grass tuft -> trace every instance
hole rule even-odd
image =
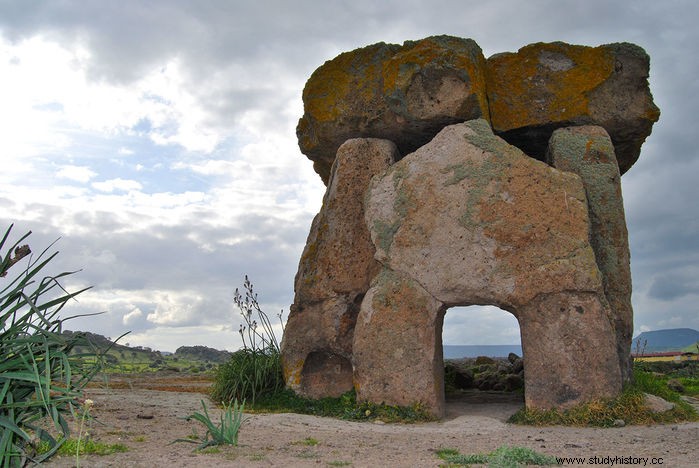
[[[284,388],[284,382],[280,354],[280,346],[268,315],[260,307],[253,285],[246,275],[244,285],[245,292],[244,296],[236,289],[234,297],[234,301],[240,312],[245,324],[240,326],[239,332],[243,342],[243,349],[235,352],[229,361],[219,366],[215,373],[215,380],[211,394],[213,400],[220,401],[246,400],[254,405],[258,399],[268,394],[276,392]],[[282,312],[278,316],[283,328]]]
[[[626,424],[639,425],[657,423],[671,423],[683,421],[698,421],[699,417],[693,407],[682,400],[678,394],[667,387],[666,381],[651,373],[638,369],[634,369],[634,383],[626,387],[619,397],[611,400],[599,400],[580,405],[564,411],[555,409],[547,410],[522,408],[509,419],[510,423],[540,426],[550,425],[613,427],[616,420],[623,420]],[[656,395],[675,404],[674,409],[661,413],[653,413],[646,407],[644,393]]]
[[[64,442],[56,452],[57,455],[68,456],[75,456],[77,451],[82,455],[92,454],[101,456],[110,455],[116,453],[123,453],[129,450],[127,446],[119,443],[115,444],[109,444],[89,439],[83,439],[79,441],[73,438],[69,438]],[[47,453],[50,449],[50,445],[46,442],[39,444],[38,453]]]
[[[524,465],[536,465],[540,466],[553,465],[558,465],[555,457],[539,453],[529,448],[515,446],[511,447],[507,446],[502,446],[488,454],[472,454],[466,455],[460,454],[456,449],[440,449],[436,451],[437,456],[448,463],[448,467],[467,466],[474,464],[486,464],[491,468],[503,468],[518,467]]]

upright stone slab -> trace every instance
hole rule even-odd
[[[358,137],[384,138],[395,142],[403,156],[430,141],[445,125],[481,117],[488,118],[484,68],[485,59],[480,48],[473,40],[446,36],[435,36],[399,45],[380,43],[342,54],[319,67],[309,79],[303,91],[304,113],[296,129],[301,151],[314,162],[314,168],[326,184],[337,149],[345,140]]]
[[[633,313],[631,301],[631,278],[628,236],[622,196],[620,176],[613,145],[609,136],[603,128],[592,126],[561,128],[554,132],[549,142],[547,154],[547,162],[557,168],[578,174],[582,179],[585,189],[589,207],[591,230],[591,242],[602,277],[606,297],[611,307],[612,317],[617,338],[617,352],[624,382],[632,378],[632,366],[630,354],[633,329]]]
[[[448,307],[481,304],[495,305],[514,314],[520,323],[525,363],[525,399],[528,407],[566,408],[588,400],[617,396],[622,386],[609,307],[588,235],[589,220],[583,183],[577,175],[558,170],[531,158],[493,134],[486,120],[477,120],[445,127],[431,142],[390,167],[385,174],[374,177],[367,192],[365,217],[383,272],[374,280],[362,303],[354,340],[355,387],[359,398],[391,404],[419,404],[439,417],[443,410],[441,329],[444,313]],[[398,367],[416,376],[414,386],[402,382],[406,377],[390,375]],[[425,376],[433,375],[433,385],[424,384]]]
[[[365,215],[378,260],[385,266],[414,278],[431,294],[451,306],[472,298],[475,305],[484,301],[510,311],[530,302],[538,295],[557,292],[561,290],[601,291],[601,279],[589,241],[587,204],[581,180],[577,175],[555,169],[526,155],[494,134],[485,120],[476,120],[447,127],[429,143],[390,167],[384,176],[373,178],[367,196]]]
[[[373,259],[374,251],[366,224],[357,221],[364,217],[363,202],[364,193],[372,175],[383,172],[398,156],[396,146],[389,141],[374,139],[354,139],[346,142],[339,148],[321,210],[314,220],[295,280],[295,295],[282,343],[282,363],[287,386],[307,397],[338,396],[352,388],[352,346],[354,329],[361,302],[372,279],[380,269],[379,264]]]
[[[363,302],[356,328],[353,362],[355,366],[355,385],[358,401],[369,401],[394,405],[409,406],[419,403],[421,407],[439,417],[444,414],[444,388],[442,384],[444,372],[441,335],[444,312],[444,305],[433,297],[415,280],[385,268],[375,279]]]
[[[616,355],[615,334],[609,319],[610,309],[603,293],[577,290],[541,295],[521,309],[518,314],[525,367],[525,403],[527,408],[553,408],[566,409],[580,403],[617,397],[622,389],[620,365]]]
[[[505,53],[494,55],[487,60],[487,89],[492,126],[497,134],[529,155],[543,161],[550,136],[555,129],[575,125],[598,125],[606,129],[613,141],[621,175],[638,160],[641,146],[650,133],[654,122],[658,120],[660,112],[653,102],[648,83],[649,57],[642,48],[633,44],[621,43],[590,47],[555,42],[532,44],[522,48],[516,53]]]

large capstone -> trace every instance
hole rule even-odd
[[[487,62],[487,92],[492,125],[497,134],[532,157],[543,160],[551,133],[558,128],[581,125],[595,125],[603,127],[611,137],[621,174],[629,170],[639,157],[641,145],[650,134],[653,125],[659,118],[660,113],[653,101],[648,85],[649,57],[642,48],[627,42],[591,47],[554,42],[533,44],[522,48],[516,53],[502,53],[490,57]]]
[[[403,155],[413,151],[429,141],[446,125],[480,117],[488,118],[484,68],[485,59],[479,46],[472,40],[446,36],[436,36],[399,45],[380,43],[342,54],[318,68],[309,79],[303,91],[304,113],[296,129],[301,151],[313,161],[315,170],[327,184],[337,149],[347,139],[359,137],[385,138],[395,142]]]

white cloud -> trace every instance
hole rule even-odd
[[[194,316],[198,309],[198,305],[203,302],[203,298],[197,291],[191,290],[186,291],[178,291],[158,292],[156,306],[154,312],[148,314],[146,318],[150,322],[154,324],[171,326],[192,324],[192,321],[205,322],[205,317],[198,318]]]
[[[143,312],[139,309],[138,308],[134,308],[133,310],[128,313],[124,315],[122,321],[123,325],[127,326],[131,324],[135,321],[143,316]]]
[[[89,80],[88,71],[96,57],[79,42],[64,42],[60,44],[40,35],[12,44],[0,38],[0,99],[3,103],[3,111],[0,115],[0,126],[6,130],[3,145],[4,150],[16,157],[34,156],[45,151],[67,148],[76,137],[75,130],[108,134],[142,132],[159,145],[180,145],[190,151],[211,152],[223,138],[222,130],[213,125],[210,114],[192,91],[191,84],[185,81],[179,59],[165,56],[151,66],[150,71],[135,82],[128,85]],[[130,154],[128,149],[121,148],[115,151],[121,154]]]
[[[91,184],[92,187],[100,191],[110,193],[116,191],[122,191],[126,192],[131,191],[137,191],[142,189],[142,185],[138,182],[133,180],[127,180],[119,178],[115,179],[112,179],[101,182],[95,182]]]
[[[181,346],[205,346],[223,350],[236,351],[242,347],[242,342],[239,334],[235,331],[218,326],[189,326],[177,327],[159,326],[144,332],[138,332],[127,335],[124,340],[129,341],[131,346],[143,346],[152,347],[157,342],[156,350],[173,352]]]
[[[86,183],[97,175],[97,173],[93,171],[88,167],[82,166],[64,166],[56,172],[56,177],[61,178],[72,180],[78,182]]]
[[[469,306],[467,307],[453,307],[448,309],[445,316],[443,328],[443,343],[455,345],[466,344],[520,344],[520,333],[518,321],[514,315],[494,306]]]

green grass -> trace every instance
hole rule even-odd
[[[301,397],[290,390],[284,389],[260,398],[251,409],[254,412],[289,412],[329,417],[357,421],[366,421],[379,420],[389,423],[410,423],[435,420],[418,405],[410,407],[405,407],[356,401],[356,395],[354,391],[348,392],[337,398],[325,398],[314,400]]]
[[[230,401],[235,399],[249,401],[252,406],[260,399],[271,393],[277,392],[284,387],[279,349],[272,348],[260,349],[243,349],[235,352],[228,362],[220,365],[215,372],[215,378],[211,396],[214,401]]]
[[[82,455],[90,454],[102,456],[126,452],[129,450],[127,446],[123,444],[108,444],[101,442],[88,439],[88,440],[80,440],[80,449],[79,454]],[[76,453],[78,453],[78,440],[73,438],[68,438],[55,453],[59,455],[75,457]],[[50,448],[48,443],[41,443],[38,449],[39,454],[48,452]]]
[[[486,464],[491,468],[504,468],[517,467],[525,465],[557,465],[555,457],[539,453],[531,449],[524,447],[510,446],[502,446],[488,454],[472,454],[466,455],[460,454],[457,450],[445,448],[436,451],[437,456],[448,463],[447,467],[458,467],[469,466],[472,464]]]
[[[683,394],[690,396],[699,397],[699,362],[695,361],[685,361],[680,363],[668,362],[640,362],[636,364],[639,370],[643,370],[652,375],[654,380],[653,385],[657,391],[664,391],[667,386],[668,381],[672,379],[679,381],[684,388]]]
[[[122,374],[164,371],[188,373],[215,373],[217,366],[215,363],[194,359],[184,359],[174,355],[154,355],[153,352],[131,348],[131,351],[110,350],[106,354],[100,371],[105,374]],[[86,358],[81,360],[87,364],[93,363],[94,359]]]
[[[297,445],[314,446],[318,445],[319,441],[317,439],[310,437],[308,437],[298,442],[294,442],[291,444]]]
[[[667,379],[639,369],[634,369],[634,383],[626,387],[619,397],[612,400],[600,400],[580,405],[564,411],[555,409],[545,410],[523,408],[512,416],[508,421],[516,424],[541,425],[592,426],[605,427],[612,427],[616,419],[621,419],[627,424],[638,425],[658,423],[670,423],[684,421],[695,421],[699,420],[697,413],[690,405],[680,399],[680,395],[667,387]],[[675,404],[674,409],[661,413],[652,413],[646,408],[644,393],[656,395]]]
[[[699,342],[696,343],[691,345],[689,345],[682,349],[683,352],[688,352],[699,353]]]
[[[685,389],[684,394],[695,397],[699,397],[699,378],[681,377],[678,379]]]
[[[243,348],[232,355],[228,362],[218,366],[215,373],[215,380],[211,394],[213,401],[222,401],[245,400],[254,406],[258,399],[281,390],[285,387],[282,370],[280,345],[268,316],[260,307],[252,284],[246,275],[244,285],[244,296],[236,289],[234,296],[234,302],[239,309],[245,324],[240,326],[239,332],[243,343]],[[278,317],[284,329],[284,325],[281,312]]]

